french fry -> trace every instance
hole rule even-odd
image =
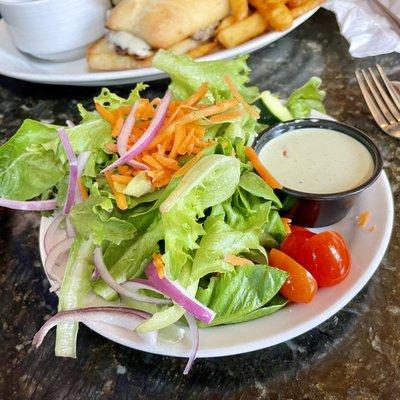
[[[289,8],[283,3],[280,3],[269,6],[269,11],[267,15],[267,21],[274,30],[279,31],[283,31],[291,27],[293,23],[293,17]]]
[[[290,9],[295,8],[300,6],[309,0],[288,0],[287,5]]]
[[[235,23],[236,21],[235,17],[232,15],[228,15],[230,16],[225,17],[220,23],[216,30],[216,34],[217,33],[231,25]]]
[[[264,0],[249,0],[249,3],[257,9],[267,21],[271,28],[278,31],[282,31],[287,29],[291,26],[293,22],[293,18],[289,9],[284,3],[283,1],[271,3],[269,3]]]
[[[189,38],[188,38],[184,40],[180,42],[179,42],[167,49],[168,51],[173,53],[177,55],[181,55],[184,54],[197,47],[199,42],[193,39]]]
[[[294,8],[291,9],[290,12],[293,18],[296,18],[315,8],[324,2],[324,0],[308,0],[308,1],[302,4],[301,6]]]
[[[224,47],[228,48],[232,48],[263,33],[267,30],[269,26],[267,22],[260,13],[256,12],[244,19],[235,23],[219,32],[217,35],[217,39]]]
[[[247,0],[229,0],[230,8],[232,14],[237,21],[238,21],[242,20],[248,16],[249,9]]]
[[[186,54],[193,58],[198,58],[206,55],[210,53],[215,50],[218,46],[219,45],[215,42],[210,42],[202,44],[201,45],[187,52]]]

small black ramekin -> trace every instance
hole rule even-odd
[[[308,227],[318,227],[327,226],[336,223],[347,215],[359,195],[376,181],[380,174],[383,168],[383,161],[382,156],[378,148],[375,144],[366,134],[355,128],[346,124],[340,122],[329,120],[310,118],[312,119],[300,119],[277,124],[261,132],[258,136],[253,145],[258,154],[262,147],[270,140],[288,131],[305,128],[321,128],[338,131],[354,138],[364,145],[370,153],[374,162],[374,169],[370,178],[361,185],[353,189],[341,192],[329,194],[319,194],[303,192],[284,187],[279,191],[279,195],[285,205],[283,211],[286,217],[291,218],[293,224]]]

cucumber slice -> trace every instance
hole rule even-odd
[[[293,117],[287,108],[283,105],[279,99],[268,91],[264,91],[253,105],[257,106],[260,110],[260,115],[259,122],[269,125],[272,125],[276,123],[291,120],[293,119]]]

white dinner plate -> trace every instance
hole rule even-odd
[[[200,341],[198,357],[213,357],[226,356],[248,352],[269,347],[291,339],[308,331],[317,326],[332,316],[347,304],[366,284],[378,267],[388,246],[392,230],[394,214],[392,193],[386,173],[384,171],[375,183],[363,192],[346,217],[332,226],[312,230],[316,232],[329,229],[338,231],[345,237],[350,250],[352,261],[352,267],[346,279],[341,283],[332,287],[319,289],[314,299],[308,304],[289,304],[273,314],[252,321],[230,325],[226,325],[200,329]],[[157,354],[172,356],[186,357],[190,350],[190,343],[186,334],[184,340],[174,345],[159,343],[156,348],[151,348],[138,337],[133,348]],[[41,258],[44,265],[45,255],[43,241],[45,232],[53,218],[43,218],[41,222],[39,240]],[[98,324],[89,327],[106,338],[126,345],[113,336],[106,325]],[[357,225],[357,216],[364,211],[369,211],[371,216],[366,228],[361,229]],[[93,295],[86,306],[100,306],[105,305],[104,301]],[[332,118],[316,112],[312,112],[312,117]],[[372,231],[368,230],[375,224],[377,228]]]
[[[99,72],[89,72],[84,58],[74,61],[57,63],[48,61],[43,61],[29,56],[17,50],[12,42],[4,20],[0,20],[0,74],[11,77],[27,81],[50,84],[81,86],[118,85],[158,79],[166,77],[162,72],[155,68],[144,68],[121,71]],[[201,58],[201,60],[218,60],[231,58],[238,55],[250,53],[275,41],[287,34],[313,15],[319,9],[316,8],[294,20],[292,27],[284,32],[268,32],[237,47],[220,51]]]

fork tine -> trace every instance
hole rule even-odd
[[[378,70],[380,75],[386,86],[388,91],[390,94],[398,109],[400,110],[400,97],[399,95],[394,88],[392,84],[386,75],[382,67],[378,64],[376,66]]]
[[[388,95],[385,89],[380,82],[377,77],[374,71],[370,68],[368,68],[369,71],[372,77],[374,82],[380,93],[384,101],[397,121],[400,121],[400,114],[399,109],[398,109],[393,101]]]
[[[388,126],[388,124],[386,120],[381,112],[377,106],[373,98],[370,94],[367,87],[364,82],[362,75],[359,71],[356,71],[355,74],[361,90],[367,105],[373,117],[377,123],[381,128],[384,128]]]
[[[396,122],[394,118],[387,107],[382,100],[373,83],[371,79],[366,71],[362,69],[361,71],[373,97],[381,112],[382,112],[389,123],[390,124],[392,124]]]

